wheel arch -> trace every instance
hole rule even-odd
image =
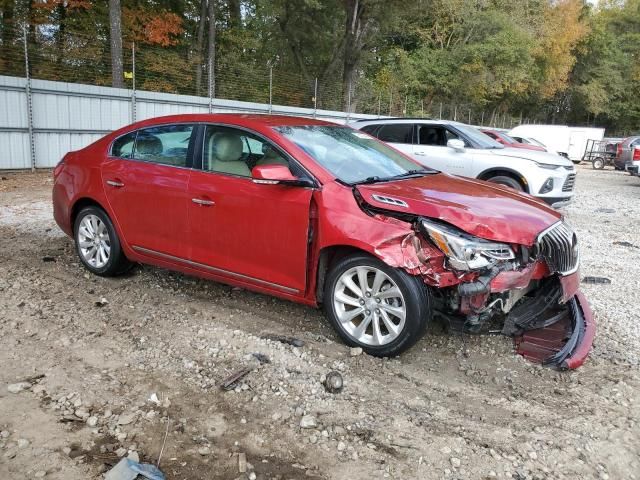
[[[359,247],[359,246],[344,244],[325,246],[320,250],[316,267],[316,280],[315,293],[316,301],[319,305],[323,302],[326,279],[328,273],[333,265],[340,260],[348,256],[358,254],[368,255],[383,261],[385,260],[376,255],[374,251]]]
[[[93,198],[89,197],[81,197],[76,200],[73,204],[70,210],[70,225],[73,230],[77,216],[82,209],[86,207],[93,206],[97,207],[103,210],[111,218],[109,211],[99,202]],[[113,223],[113,217],[112,220]]]
[[[517,181],[521,184],[523,188],[525,193],[531,193],[529,188],[529,184],[522,174],[514,170],[507,167],[492,167],[480,173],[477,177],[477,179],[485,181],[492,177],[501,175],[510,177]]]

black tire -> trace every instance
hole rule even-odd
[[[89,206],[82,209],[76,217],[74,224],[74,237],[77,254],[84,266],[91,272],[97,275],[107,277],[119,275],[129,270],[133,265],[126,257],[122,251],[121,244],[114,227],[109,217],[104,210],[96,206]],[[103,266],[97,267],[89,263],[85,258],[81,250],[79,238],[79,231],[82,220],[89,215],[93,215],[99,218],[104,224],[109,237],[110,249],[108,260]]]
[[[604,169],[605,165],[605,160],[601,157],[597,157],[593,159],[592,164],[592,168],[595,169],[600,170]]]
[[[498,184],[507,186],[512,188],[518,191],[524,191],[524,186],[517,180],[511,177],[503,175],[499,175],[488,178],[487,181]]]
[[[332,266],[327,277],[324,299],[324,308],[326,316],[336,331],[345,343],[352,347],[360,347],[370,355],[378,357],[389,357],[398,355],[414,345],[423,335],[427,325],[431,319],[433,311],[431,294],[428,288],[420,278],[411,275],[400,269],[391,267],[374,257],[364,254],[356,254],[342,259]],[[406,309],[404,326],[395,339],[383,345],[372,345],[360,342],[355,339],[345,330],[338,318],[334,303],[334,297],[336,285],[342,275],[349,270],[359,266],[372,267],[380,270],[393,280],[401,292]]]

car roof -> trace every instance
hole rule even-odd
[[[327,121],[305,117],[247,113],[221,113],[205,114],[195,113],[193,114],[183,114],[155,117],[141,121],[129,126],[137,128],[170,123],[181,123],[202,122],[229,123],[238,125],[253,126],[257,124],[264,126],[302,126],[317,125],[334,126],[339,124]]]
[[[363,120],[358,120],[349,124],[355,127],[375,124],[409,123],[434,124],[440,124],[459,125],[463,124],[460,122],[449,120],[438,120],[427,118],[415,118],[403,117],[401,118],[386,118]]]

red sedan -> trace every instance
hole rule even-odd
[[[556,211],[527,195],[493,184],[455,177],[427,169],[363,132],[322,121],[280,116],[205,114],[172,116],[147,120],[118,130],[83,149],[66,155],[54,171],[53,203],[56,222],[75,242],[79,257],[86,268],[97,275],[110,276],[124,272],[134,262],[160,266],[314,306],[323,306],[328,318],[345,342],[378,356],[398,355],[417,341],[432,318],[471,332],[485,331],[490,323],[501,322],[504,333],[515,337],[519,354],[562,368],[576,368],[586,359],[596,328],[587,303],[579,291],[577,237]]]
[[[537,145],[519,142],[505,133],[497,130],[487,129],[480,129],[482,132],[490,137],[494,140],[500,143],[506,147],[524,149],[540,151],[548,151],[544,147]]]

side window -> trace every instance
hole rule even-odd
[[[134,158],[140,160],[167,165],[183,167],[187,166],[188,149],[194,127],[191,125],[183,125],[177,124],[148,128],[139,131],[136,139],[134,153]]]
[[[132,158],[134,144],[136,139],[137,132],[135,131],[124,135],[118,138],[113,142],[110,155],[113,157],[126,158]]]
[[[251,177],[251,171],[255,166],[266,165],[283,165],[290,167],[287,159],[275,148],[269,143],[245,131],[228,127],[214,126],[207,126],[205,130],[202,168],[206,171],[222,173],[246,177]]]
[[[421,145],[446,146],[445,131],[442,127],[429,125],[423,125],[419,127],[419,142]]]
[[[466,147],[470,147],[470,144],[462,137],[455,132],[445,128],[444,130],[445,132],[445,138],[444,145],[446,145],[449,140],[454,139],[459,139],[463,141]]]
[[[384,142],[393,143],[400,143],[411,144],[413,143],[412,139],[413,125],[408,123],[394,123],[390,124],[383,124],[377,134],[377,137]]]
[[[367,125],[361,128],[360,130],[364,132],[373,136],[376,136],[376,131],[380,125],[374,124],[372,125]]]
[[[500,138],[493,132],[485,131],[481,132],[493,139],[497,141],[500,141]]]

